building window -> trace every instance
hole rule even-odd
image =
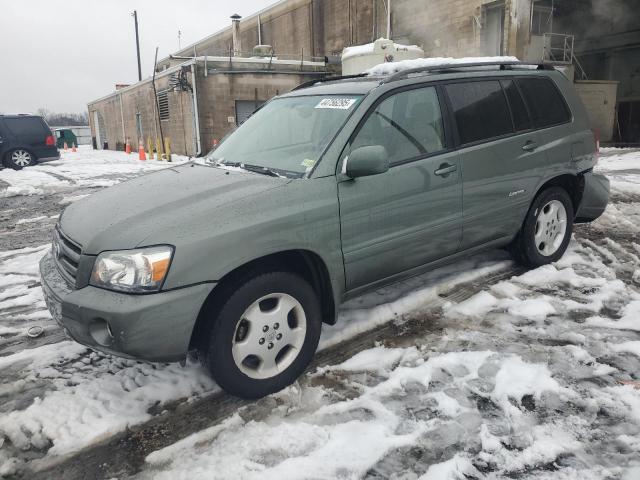
[[[534,35],[542,35],[545,33],[549,33],[553,31],[553,8],[549,6],[534,4],[532,8],[531,29],[531,33]]]
[[[169,109],[169,105],[168,92],[166,89],[165,91],[161,91],[157,93],[158,108],[160,120],[168,120],[170,115]]]

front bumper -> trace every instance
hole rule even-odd
[[[45,300],[53,317],[74,340],[95,349],[120,356],[153,361],[177,361],[184,358],[188,350],[192,332],[200,310],[213,285],[201,284],[164,292],[141,295],[123,294],[89,286],[76,290],[70,288],[58,271],[50,252],[40,261],[40,272]]]
[[[610,187],[610,182],[605,176],[591,172],[587,172],[583,174],[584,184],[584,188],[581,201],[575,215],[574,223],[583,223],[590,222],[600,217],[605,210],[609,201]]]

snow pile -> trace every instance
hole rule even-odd
[[[417,68],[424,68],[428,67],[454,65],[468,63],[486,63],[515,62],[520,61],[515,57],[511,56],[496,56],[492,57],[463,57],[459,58],[445,57],[437,57],[423,58],[384,63],[378,65],[364,72],[373,76],[388,75],[402,71]]]
[[[26,409],[18,409],[0,416],[0,435],[10,441],[13,446],[22,449],[36,448],[45,449],[52,455],[67,454],[150,418],[149,408],[155,404],[192,396],[194,392],[204,392],[213,388],[213,383],[198,364],[183,369],[175,363],[169,366],[155,365],[113,358],[94,353],[74,342],[68,341],[39,348],[37,353],[27,350],[0,360],[0,368],[5,368],[11,363],[24,364],[24,360],[33,360],[21,369],[28,369],[26,380],[49,379],[54,386],[45,396],[36,398]]]
[[[336,398],[329,391],[316,387],[300,391],[295,386],[275,396],[283,403],[260,420],[244,420],[241,412],[222,423],[148,456],[147,461],[151,468],[141,478],[258,478],[308,478],[309,472],[316,478],[360,478],[388,455],[404,455],[412,445],[430,445],[453,442],[469,428],[468,433],[485,432],[486,456],[499,464],[503,473],[516,472],[524,466],[541,464],[576,448],[578,444],[573,437],[554,424],[551,430],[539,428],[521,451],[512,452],[502,446],[503,438],[488,442],[487,426],[482,423],[477,408],[464,397],[470,389],[500,405],[503,416],[512,418],[514,409],[524,416],[523,409],[510,403],[510,399],[520,402],[523,396],[532,394],[537,401],[562,390],[544,366],[527,364],[518,357],[490,352],[454,352],[432,356],[413,347],[392,349],[377,347],[331,368],[330,372],[338,378],[344,373],[368,372],[376,376],[352,376],[350,382],[360,394],[354,398]],[[457,455],[450,460],[429,467],[424,478],[453,479],[480,474],[468,457]],[[414,396],[409,413],[401,399]],[[505,420],[500,416],[494,420],[504,427],[515,420]],[[380,357],[389,369],[381,373]]]

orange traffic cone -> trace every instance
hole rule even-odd
[[[132,149],[128,138],[126,141],[125,153],[126,152],[127,154],[131,154]]]
[[[72,152],[76,152],[77,151],[75,143],[76,142],[72,143]]]
[[[140,140],[139,145],[139,160],[146,160],[146,154],[142,143]]]
[[[67,151],[68,150],[68,146],[66,140],[63,145],[64,151]]]

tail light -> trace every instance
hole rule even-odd
[[[55,144],[55,140],[54,136],[50,135],[49,134],[46,138],[45,143],[47,146],[54,146]]]
[[[595,144],[596,148],[595,155],[596,162],[597,162],[599,158],[600,148],[600,134],[599,129],[595,128],[593,129],[592,130]]]

